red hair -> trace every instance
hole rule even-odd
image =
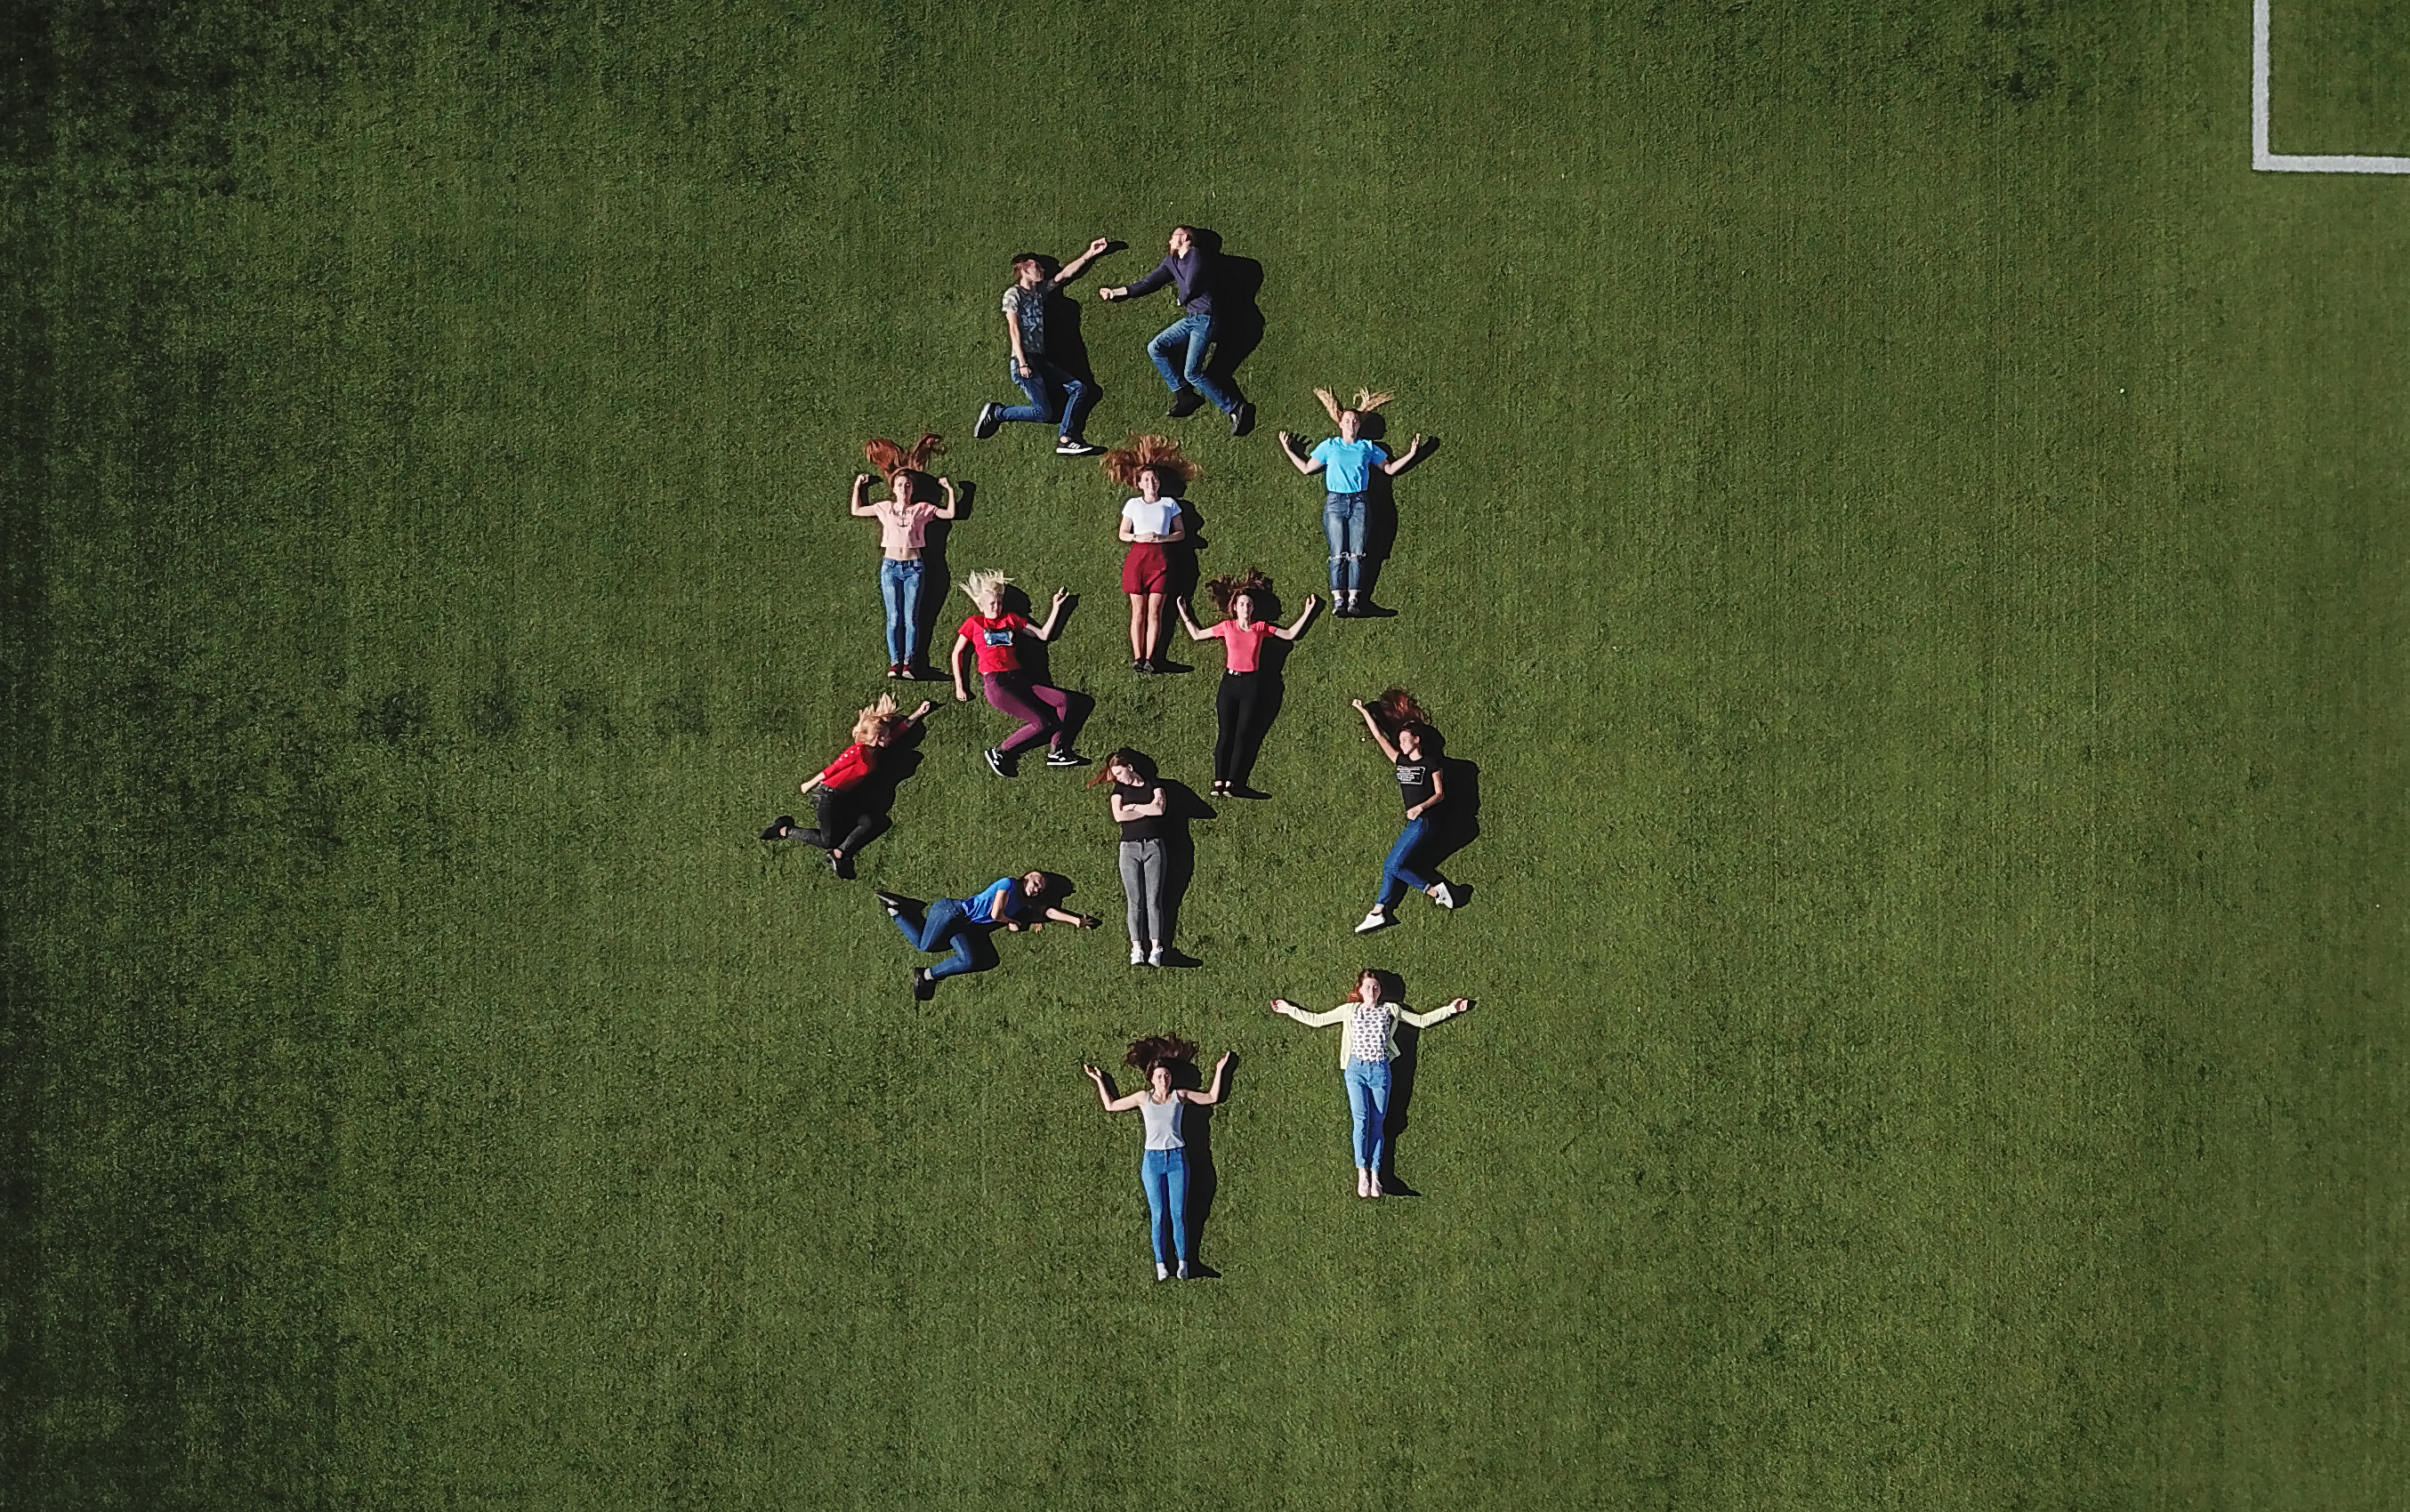
[[[908,448],[883,438],[871,439],[864,446],[865,456],[883,477],[892,482],[898,473],[925,471],[931,459],[943,451],[941,436],[925,432]]]
[[[1177,443],[1164,436],[1151,435],[1132,435],[1122,447],[1108,451],[1100,462],[1103,468],[1118,484],[1136,488],[1140,472],[1154,469],[1160,479],[1168,479],[1175,488],[1201,477],[1201,468],[1184,456]]]

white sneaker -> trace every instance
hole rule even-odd
[[[1458,906],[1456,898],[1446,884],[1443,882],[1434,885],[1430,895],[1438,905],[1445,909],[1453,909]]]
[[[1181,1260],[1177,1268],[1177,1277],[1181,1280],[1185,1281],[1191,1278],[1190,1265],[1188,1261]]]
[[[1155,1280],[1161,1282],[1169,1279],[1169,1272],[1167,1266],[1158,1261],[1155,1266]]]
[[[1384,909],[1376,908],[1368,913],[1364,919],[1355,927],[1355,932],[1361,934],[1371,932],[1389,926],[1394,921]]]
[[[1150,964],[1147,951],[1141,946],[1134,943],[1130,948],[1129,964],[1133,966],[1140,966]]]
[[[1147,952],[1145,961],[1150,968],[1160,968],[1164,966],[1164,950],[1159,946]]]

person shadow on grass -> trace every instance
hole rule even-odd
[[[1221,233],[1209,227],[1192,226],[1189,230],[1198,248],[1212,258],[1213,270],[1212,299],[1214,339],[1205,370],[1230,394],[1244,398],[1236,371],[1263,342],[1267,324],[1259,301],[1266,272],[1260,260],[1225,253]]]
[[[1375,467],[1368,479],[1366,496],[1366,540],[1359,578],[1361,600],[1356,618],[1393,618],[1398,611],[1380,605],[1377,595],[1380,574],[1396,547],[1400,532],[1400,519],[1395,500],[1394,477]],[[1388,428],[1386,418],[1377,411],[1364,413],[1357,433],[1364,439],[1385,442]],[[1420,454],[1414,457],[1397,475],[1401,477],[1423,465],[1441,447],[1438,436],[1425,435]]]
[[[971,515],[978,485],[957,478],[955,509],[953,520],[931,520],[925,525],[922,555],[924,587],[918,605],[914,638],[924,647],[936,647],[939,621],[948,613],[951,574],[947,556],[951,529]],[[916,475],[914,500],[939,503],[933,480]],[[947,675],[924,664],[912,668],[914,681],[945,681]]]

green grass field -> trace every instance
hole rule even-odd
[[[6,49],[7,921],[0,1506],[33,1508],[2388,1508],[2410,1483],[2404,1058],[2410,870],[2405,180],[2249,171],[2250,6],[2029,0],[1537,4],[331,4],[26,0]],[[914,1006],[872,886],[928,896],[1041,865],[1117,922],[1111,828],[1069,774],[987,775],[997,715],[948,702],[857,883],[753,840],[883,685],[873,530],[843,511],[864,438],[942,430],[977,497],[950,558],[1082,592],[1055,668],[1098,701],[1087,748],[1136,743],[1204,789],[1212,678],[1128,674],[1111,485],[1024,426],[974,444],[977,404],[1009,396],[997,303],[1009,252],[1123,238],[1100,281],[1134,279],[1182,219],[1265,266],[1254,438],[1188,421],[1214,571],[1259,563],[1297,599],[1320,579],[1319,492],[1279,459],[1273,429],[1324,434],[1313,385],[1393,387],[1392,426],[1444,441],[1400,486],[1388,620],[1319,624],[1299,645],[1252,803],[1200,825],[1179,972],[1130,971],[1116,929],[1002,940],[1002,965]],[[1241,1058],[1214,1130],[1207,1283],[1151,1282],[1131,1117],[1105,1118],[1077,1070],[1160,1028]],[[1450,865],[1474,904],[1353,937],[1395,822],[1394,786],[1345,705],[1395,682],[1421,693],[1481,779],[1483,836]],[[1423,1039],[1395,1202],[1352,1199],[1334,1043],[1265,1012],[1276,993],[1328,1006],[1366,959],[1481,1009]],[[2374,0],[2278,0],[2279,151],[2410,150],[2409,14]],[[1162,296],[1085,311],[1105,439],[1162,424],[1143,343],[1172,313]]]

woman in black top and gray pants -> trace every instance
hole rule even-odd
[[[1130,964],[1161,967],[1169,943],[1165,935],[1164,892],[1174,829],[1166,789],[1154,779],[1146,756],[1125,747],[1110,754],[1089,785],[1111,781],[1110,810],[1120,829],[1119,867],[1127,900],[1126,921],[1131,943]]]

